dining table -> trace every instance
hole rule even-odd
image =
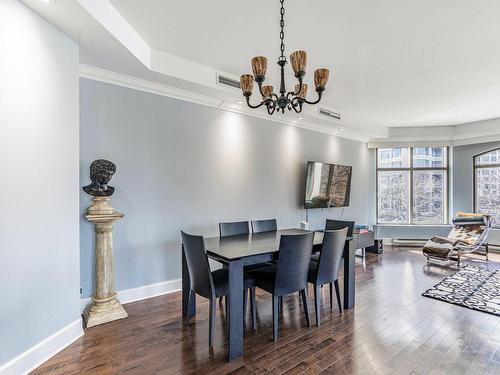
[[[292,228],[260,233],[254,233],[224,237],[212,237],[204,239],[205,247],[208,257],[222,263],[228,270],[228,314],[227,318],[228,332],[228,360],[232,361],[243,356],[244,350],[243,272],[245,266],[271,261],[277,259],[281,235],[295,235],[312,232],[304,229]],[[343,257],[343,303],[344,309],[350,309],[354,307],[355,299],[355,242],[353,237],[347,236],[345,243]],[[196,312],[196,303],[195,298],[189,298],[191,290],[189,272],[183,246],[182,249],[182,314],[185,319],[194,316]],[[321,247],[323,240],[323,231],[314,231],[313,253],[321,251]]]

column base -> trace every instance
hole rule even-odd
[[[121,304],[117,299],[116,294],[111,298],[103,300],[99,300],[92,298],[92,302],[86,307],[83,313],[83,317],[87,328],[128,317],[127,313]]]

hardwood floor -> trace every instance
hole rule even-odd
[[[494,316],[423,297],[421,293],[454,271],[449,267],[427,266],[424,257],[411,248],[391,248],[386,246],[384,255],[368,254],[365,262],[357,258],[356,273],[356,307],[340,315],[336,306],[330,311],[327,288],[323,288],[322,327],[307,328],[298,295],[285,298],[284,309],[280,322],[280,337],[277,343],[272,343],[271,295],[262,292],[257,294],[258,330],[251,332],[248,315],[244,359],[226,363],[225,311],[221,305],[217,313],[214,351],[208,350],[208,304],[199,297],[197,316],[188,323],[183,323],[181,316],[181,293],[179,292],[125,305],[130,318],[86,330],[84,336],[36,370],[34,374],[283,374],[500,374],[500,319]],[[309,295],[310,311],[314,314],[313,294],[311,289]],[[500,264],[490,261],[488,266],[497,268]]]

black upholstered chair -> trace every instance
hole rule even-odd
[[[219,223],[220,238],[231,236],[249,234],[249,228],[248,221],[242,221],[240,222],[231,222]],[[266,261],[262,263],[255,264],[253,265],[245,266],[245,271],[247,271],[258,268],[271,266],[274,264]],[[250,293],[254,294],[255,290],[253,288]]]
[[[310,259],[313,244],[314,232],[296,235],[282,235],[280,241],[279,252],[276,266],[257,269],[247,272],[254,278],[256,286],[272,294],[273,324],[273,340],[277,342],[278,336],[278,320],[279,298],[285,295],[300,292],[305,312],[307,324],[310,328],[310,321],[307,300],[307,277]]]
[[[227,269],[219,269],[215,271],[211,271],[202,236],[191,235],[181,231],[183,246],[189,271],[191,288],[189,298],[195,298],[195,293],[210,300],[209,301],[209,346],[213,347],[214,337],[215,315],[215,302],[217,297],[227,296],[228,290],[228,274]],[[246,310],[247,290],[254,286],[254,281],[250,276],[244,275],[244,311]],[[251,294],[252,318],[252,326],[255,330],[255,307],[254,294]]]
[[[353,236],[355,222],[353,221],[346,221],[327,219],[326,222],[325,226],[325,230],[335,230],[342,229],[348,227],[347,236]]]
[[[249,234],[249,226],[248,221],[242,221],[238,222],[231,222],[219,223],[220,238],[221,237],[225,237],[238,235]]]
[[[277,229],[277,224],[276,219],[267,219],[265,220],[253,220],[251,221],[252,231],[254,233],[260,233],[265,232],[276,231]]]
[[[327,219],[326,222],[325,227],[325,231],[328,230],[337,230],[339,229],[348,228],[347,235],[347,236],[352,237],[353,235],[355,222],[353,221],[346,221]],[[314,254],[311,258],[311,260],[318,261],[319,259],[319,254]]]
[[[333,308],[333,298],[332,283],[334,284],[339,310],[342,312],[338,282],[338,275],[346,238],[348,231],[348,227],[342,229],[325,231],[323,241],[322,249],[319,255],[319,262],[311,261],[308,273],[308,282],[314,283],[314,291],[316,320],[317,326],[320,326],[320,289],[322,285],[329,284],[330,288],[330,308]]]

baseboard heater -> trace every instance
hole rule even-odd
[[[399,246],[411,246],[416,247],[423,246],[427,240],[428,239],[401,239],[393,238],[392,241],[392,245]]]

